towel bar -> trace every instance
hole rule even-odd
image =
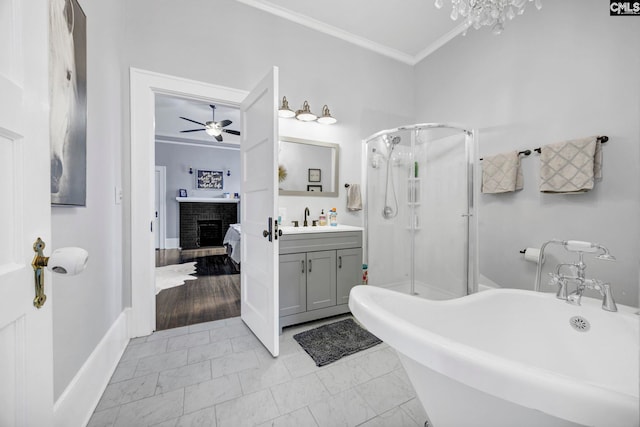
[[[531,150],[522,150],[524,151],[520,151],[519,150],[518,155],[524,154],[525,156],[529,156],[531,154]],[[478,159],[482,161],[484,159],[482,158]]]
[[[609,139],[608,136],[600,136],[596,138],[598,139],[598,141],[602,144],[606,143]],[[539,147],[533,150],[537,152],[537,153],[541,153],[541,147]]]
[[[344,185],[345,188],[349,188],[350,186],[350,184],[346,183]]]

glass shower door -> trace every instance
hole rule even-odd
[[[431,299],[448,299],[467,295],[468,288],[475,289],[475,219],[473,215],[473,161],[475,141],[472,134],[459,129],[437,125],[417,125],[382,132],[366,141],[366,261],[369,267],[369,284],[375,285]]]

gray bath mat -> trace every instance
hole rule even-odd
[[[381,343],[382,341],[372,334],[361,327],[352,319],[346,319],[341,321],[325,325],[303,332],[297,334],[293,337],[301,346],[313,359],[317,366],[323,366],[336,361],[343,357],[371,347]]]

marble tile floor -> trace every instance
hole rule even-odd
[[[314,427],[356,426],[367,427],[423,427],[426,415],[394,350],[384,343],[319,368],[293,338],[296,333],[345,318],[341,316],[317,322],[286,328],[280,338],[280,357],[273,358],[238,317],[156,332],[149,336],[131,340],[87,426],[92,427],[118,426],[129,427],[147,426],[170,427],[200,426],[213,427],[271,426]]]

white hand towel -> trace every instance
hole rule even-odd
[[[347,190],[347,209],[350,211],[357,211],[362,210],[362,201],[360,189],[360,184],[350,184]]]
[[[511,192],[523,189],[523,178],[519,154],[517,150],[492,156],[487,156],[482,159],[482,193],[500,193]]]
[[[599,144],[596,136],[546,145],[541,148],[540,163],[540,191],[547,193],[581,193],[591,190],[594,186],[595,179],[601,177],[602,159],[602,151],[597,149]]]

